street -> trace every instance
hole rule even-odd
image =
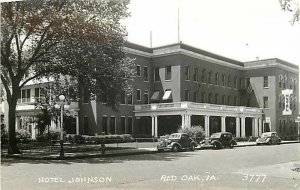
[[[238,147],[233,149],[211,150],[200,150],[193,152],[183,152],[175,153],[169,152],[150,154],[102,158],[84,159],[56,161],[44,160],[32,160],[2,159],[1,170],[2,190],[37,189],[53,189],[57,190],[66,189],[292,189],[300,189],[300,143],[282,145],[264,146]]]

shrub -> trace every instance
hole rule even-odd
[[[50,140],[59,140],[60,138],[60,129],[50,129],[48,134],[48,132],[47,128],[42,134],[38,134],[36,138],[38,142],[46,142]],[[64,130],[64,132],[64,137],[66,134]],[[48,136],[49,134],[49,138]]]
[[[203,128],[204,127],[198,126],[190,126],[192,127],[181,128],[177,131],[181,133],[186,133],[191,137],[196,138],[194,137],[201,138],[205,137],[205,132]]]
[[[16,130],[16,136],[17,142],[21,142],[25,143],[30,142],[31,138],[31,134],[25,129],[18,129],[20,130]]]
[[[6,129],[4,124],[2,124],[1,127],[1,144],[7,144],[8,140],[8,133]]]
[[[69,134],[66,136],[66,140],[71,143],[80,144],[100,144],[105,143],[128,142],[132,142],[133,140],[133,139],[130,134],[114,135],[99,135],[95,136],[81,135],[75,135]]]

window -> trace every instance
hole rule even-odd
[[[108,130],[106,129],[108,129],[107,122],[107,116],[102,116],[102,131],[106,134],[108,134]]]
[[[121,94],[121,104],[126,104],[126,95],[125,91],[122,91]]]
[[[226,77],[223,73],[222,78],[222,86],[226,86]]]
[[[209,93],[208,98],[210,104],[214,103],[213,102],[213,98],[212,93]]]
[[[201,103],[205,103],[205,92],[202,92],[201,95]]]
[[[234,79],[234,88],[237,89],[238,78],[236,76]]]
[[[268,88],[268,76],[264,76],[264,80],[263,85],[264,88]]]
[[[141,76],[141,69],[140,65],[137,65],[136,69],[137,75],[137,76]]]
[[[206,74],[206,70],[204,69],[202,70],[201,81],[204,82],[205,82]]]
[[[238,106],[238,100],[236,96],[234,96],[234,105],[237,106]]]
[[[227,86],[230,87],[231,87],[231,76],[228,76],[227,81]]]
[[[293,89],[294,84],[293,86],[293,84],[294,82],[292,78],[291,77],[290,84],[290,89]]]
[[[208,77],[208,83],[211,84],[212,84],[212,72],[210,70]]]
[[[194,81],[198,82],[198,68],[195,68],[194,71],[194,78],[193,76]]]
[[[279,102],[278,100],[279,104],[279,109],[283,108],[282,107],[282,103],[283,97],[280,93],[279,98]]]
[[[154,81],[157,82],[159,81],[159,68],[154,68]]]
[[[171,66],[166,66],[165,69],[165,80],[171,80]]]
[[[121,133],[124,134],[126,133],[126,120],[125,116],[121,116]]]
[[[116,134],[116,118],[113,116],[111,116],[110,119],[110,134]]]
[[[194,93],[194,97],[193,101],[196,102],[198,102],[198,91],[195,91]]]
[[[189,90],[185,90],[185,101],[189,101],[190,99],[190,91]]]
[[[231,96],[229,94],[228,98],[228,102],[227,100],[228,105],[231,105]]]
[[[128,104],[132,104],[133,103],[132,98],[133,100],[132,95],[132,93],[131,93],[127,95],[127,102]]]
[[[128,134],[132,134],[132,117],[128,117],[127,122],[127,132]]]
[[[279,133],[281,133],[281,132],[282,128],[281,130],[282,126],[282,122],[283,121],[279,120]]]
[[[243,99],[244,98],[240,97],[240,106],[242,106],[244,104]]]
[[[145,90],[144,93],[144,104],[149,104],[149,94],[148,90]]]
[[[189,66],[185,66],[185,80],[190,80],[190,67]]]
[[[35,97],[38,98],[40,97],[40,88],[35,88]]]
[[[144,81],[148,81],[149,76],[148,78],[149,75],[148,74],[148,67],[145,66],[144,69]]]
[[[215,85],[219,85],[219,73],[215,73]]]
[[[286,88],[286,83],[287,77],[285,75],[283,78],[283,88]]]
[[[263,108],[268,108],[268,98],[269,97],[265,96],[263,98]]]
[[[296,90],[297,79],[294,79],[294,84],[293,82],[294,88],[293,86],[295,92]]]
[[[226,96],[224,94],[222,97],[222,105],[225,105],[226,103]]]
[[[242,91],[243,87],[243,78],[240,78],[239,89],[241,89]]]
[[[141,101],[141,90],[139,89],[137,89],[137,101]]]
[[[30,89],[26,89],[28,90],[22,90],[21,97],[22,103],[30,102],[30,95],[31,97]]]
[[[218,104],[218,94],[215,94],[215,104]]]

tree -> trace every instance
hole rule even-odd
[[[300,0],[279,0],[280,5],[282,9],[282,10],[291,12],[293,16],[290,22],[293,24],[296,22],[299,22],[300,12]]]
[[[116,107],[117,103],[117,97],[125,90],[130,89],[130,82],[133,76],[132,60],[128,58],[122,48],[125,42],[126,32],[125,28],[120,24],[120,20],[129,16],[127,12],[127,6],[129,2],[126,0],[115,1],[117,0],[27,0],[11,2],[1,3],[1,78],[6,94],[9,109],[8,120],[8,131],[9,135],[8,154],[20,153],[16,143],[15,132],[15,114],[18,97],[20,97],[21,89],[27,82],[56,74],[72,76],[92,95],[99,100],[106,98],[109,106]],[[107,98],[102,94],[108,94]],[[81,92],[81,87],[78,92]]]

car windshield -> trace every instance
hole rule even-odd
[[[261,137],[270,137],[272,135],[269,133],[263,133]]]
[[[221,134],[222,133],[215,133],[211,135],[211,138],[220,138]]]
[[[180,134],[171,134],[169,137],[169,139],[179,139],[180,138]]]

